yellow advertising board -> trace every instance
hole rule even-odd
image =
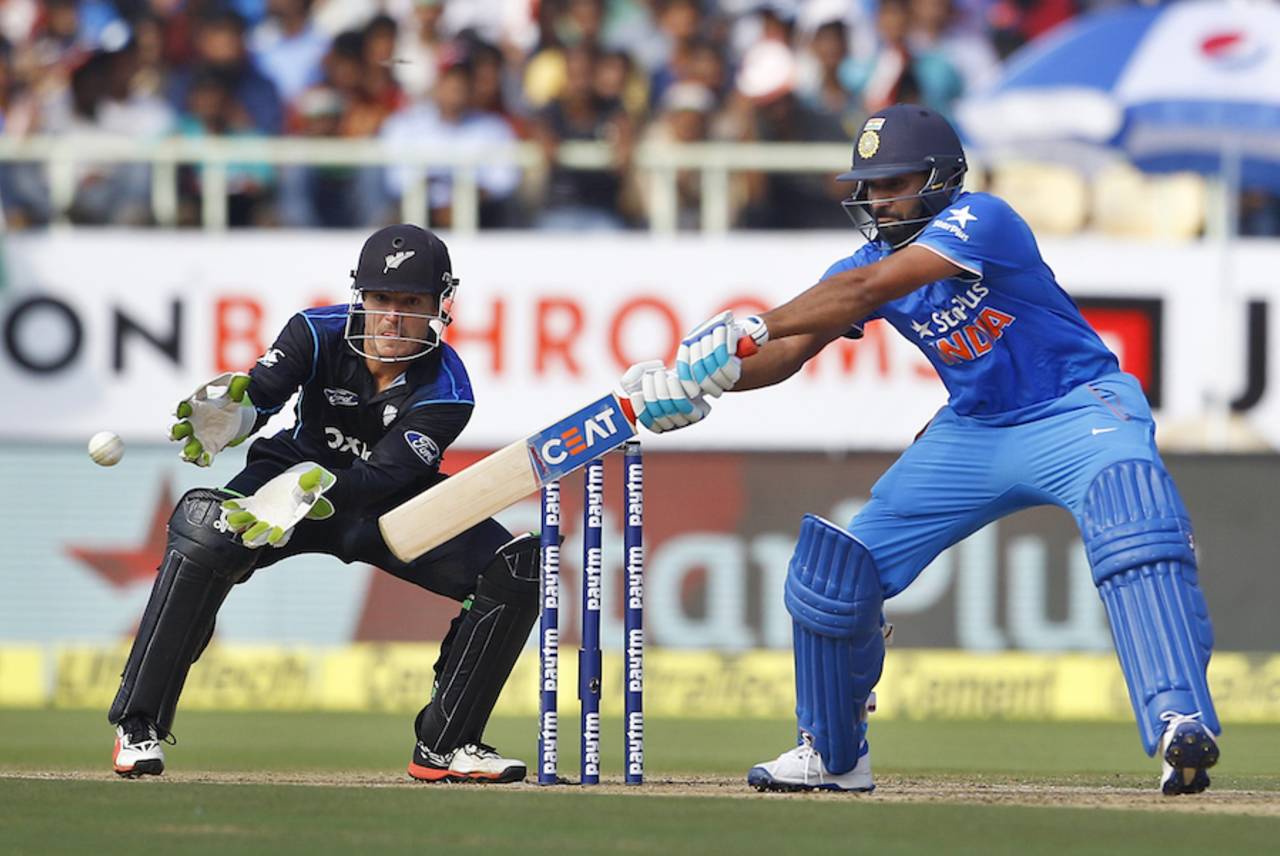
[[[916,719],[1126,720],[1131,716],[1126,689],[1114,657],[1108,654],[980,654],[949,650],[891,650],[878,691],[878,717]],[[431,696],[436,644],[358,644],[337,648],[212,645],[192,670],[181,700],[184,710],[307,710],[413,712]],[[786,718],[792,716],[794,703],[791,655],[782,651],[755,651],[737,654],[663,649],[646,652],[645,709],[656,717]],[[113,698],[128,648],[120,647],[0,647],[0,707],[108,708]],[[1210,667],[1210,679],[1222,721],[1280,723],[1280,654],[1217,653]],[[494,713],[535,716],[538,702],[538,661],[532,650],[521,656]],[[602,712],[621,714],[622,657],[605,654]],[[576,706],[576,652],[565,651],[559,673],[562,709]]]

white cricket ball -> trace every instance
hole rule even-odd
[[[88,451],[91,458],[95,463],[101,466],[113,466],[121,460],[124,454],[124,444],[118,435],[109,431],[103,431],[96,434],[89,440]]]

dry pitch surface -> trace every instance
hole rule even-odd
[[[700,797],[769,800],[858,800],[876,804],[912,803],[1046,807],[1154,811],[1280,817],[1280,793],[1262,790],[1214,789],[1198,796],[1166,798],[1151,788],[1059,784],[1029,781],[998,781],[917,776],[877,775],[877,790],[871,794],[843,794],[820,792],[792,794],[758,792],[745,785],[741,777],[716,776],[653,778],[640,787],[625,785],[620,779],[605,778],[600,785],[584,789],[573,785],[548,788],[530,782],[490,787],[504,792],[547,793],[570,795],[604,795]],[[213,772],[173,771],[161,777],[143,777],[136,784],[159,788],[171,784],[279,785],[306,787],[352,787],[414,789],[480,790],[478,785],[425,785],[396,774],[241,771]],[[67,771],[45,772],[0,770],[0,778],[54,781],[115,781],[119,778],[108,771]]]

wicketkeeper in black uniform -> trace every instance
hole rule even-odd
[[[294,427],[253,442],[244,469],[223,489],[194,489],[183,495],[169,521],[167,547],[108,719],[118,731],[113,760],[116,772],[129,777],[163,772],[162,742],[170,733],[177,702],[189,669],[211,638],[216,613],[232,586],[262,568],[298,553],[325,553],[349,562],[365,562],[463,604],[442,645],[432,698],[416,719],[417,741],[408,772],[425,781],[516,781],[524,778],[526,764],[502,757],[480,740],[489,715],[537,616],[538,538],[528,534],[516,537],[490,519],[409,564],[397,560],[382,542],[377,516],[443,478],[438,471],[442,453],[461,433],[475,405],[469,379],[457,353],[441,339],[457,285],[446,246],[431,232],[406,224],[382,228],[366,241],[359,256],[350,304],[306,310],[295,315],[249,373],[223,374],[179,404],[171,438],[183,443],[182,459],[206,467],[221,449],[244,441],[298,390]]]

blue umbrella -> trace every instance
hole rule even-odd
[[[1192,170],[1209,174],[1238,164],[1245,183],[1280,188],[1280,7],[1272,3],[1205,1],[1107,10],[1072,21],[1014,55],[1000,81],[960,103],[956,117],[969,143],[993,156],[1013,150],[1022,154],[1103,147],[1124,152],[1138,167],[1153,171]]]

